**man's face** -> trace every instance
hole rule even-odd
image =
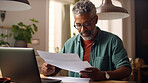
[[[74,15],[75,21],[75,27],[79,32],[81,36],[84,40],[91,40],[96,34],[96,26],[95,25],[97,21],[95,20],[97,20],[97,16],[91,17],[93,16],[89,16],[91,15],[87,13],[86,14],[78,15]]]

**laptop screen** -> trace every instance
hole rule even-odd
[[[33,48],[22,48],[6,47],[0,47],[0,67],[2,74],[3,77],[8,77],[12,79],[10,80],[18,83],[41,83],[41,81],[38,68],[34,52]]]

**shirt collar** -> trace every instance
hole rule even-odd
[[[100,40],[101,31],[99,27],[96,26],[96,27],[98,30],[96,37],[94,38],[94,42]]]

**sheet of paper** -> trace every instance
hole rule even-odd
[[[80,60],[79,56],[76,54],[71,54],[67,53],[69,54],[65,53],[51,53],[43,51],[37,51],[40,57],[44,59],[47,63],[58,67],[62,69],[69,70],[69,71],[78,72],[79,74],[80,71],[85,69],[86,68],[91,67],[91,65],[86,61],[84,61]]]
[[[55,61],[81,61],[78,55],[77,54],[67,53],[50,53],[45,51],[41,51],[37,50],[37,51],[41,58],[42,56],[43,60],[45,57],[45,60],[49,60],[53,61],[57,60]],[[48,59],[46,59],[46,58],[47,58]]]
[[[60,68],[71,71],[76,72],[81,72],[79,71],[83,70],[88,67],[92,67],[91,66],[87,61],[76,61],[78,62],[72,61],[67,61],[69,62],[61,61],[53,61],[47,60],[47,63],[51,63],[49,64],[54,65]]]
[[[63,81],[61,82],[74,83],[89,83],[90,78],[82,78],[70,77],[47,77],[53,79],[58,79]]]

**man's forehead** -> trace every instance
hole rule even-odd
[[[83,14],[74,14],[74,17],[90,17],[90,13],[85,13]]]
[[[93,17],[90,16],[90,14],[82,14],[80,15],[74,15],[75,22],[77,20],[89,20]]]

